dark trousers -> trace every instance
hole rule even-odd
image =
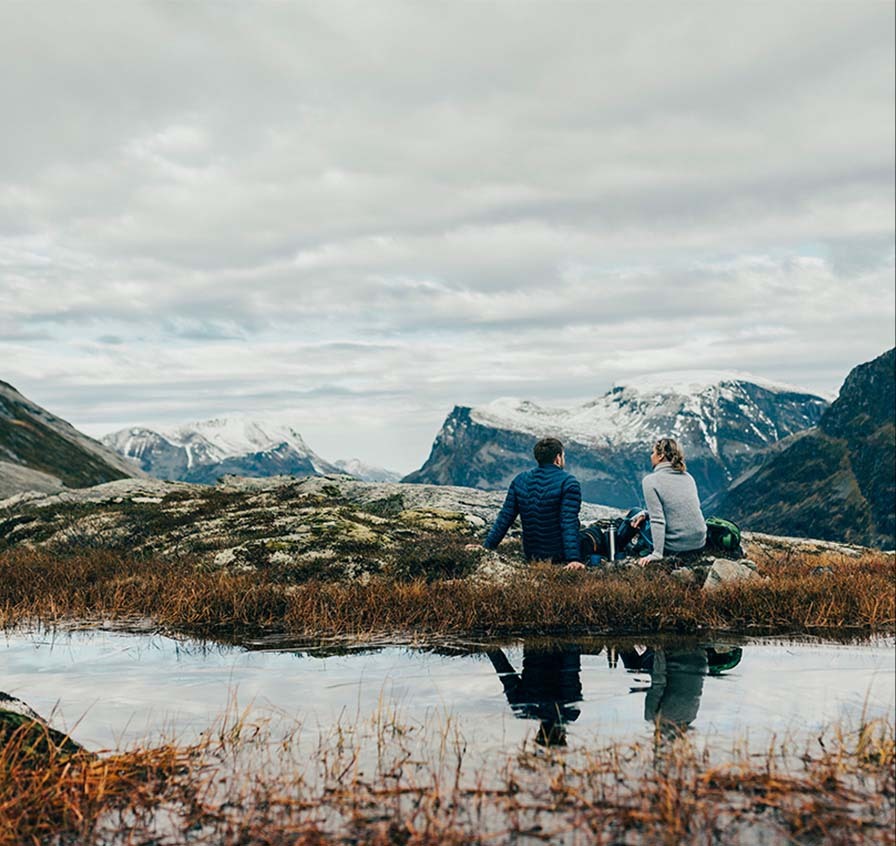
[[[621,553],[626,546],[639,534],[639,529],[632,528],[630,520],[634,514],[632,513],[621,521],[620,525],[611,525],[607,530],[595,525],[580,531],[580,550],[583,562],[588,562],[592,556],[599,556],[603,558],[610,558],[610,532],[614,534],[614,547],[617,554]]]

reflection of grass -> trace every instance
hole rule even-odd
[[[442,552],[422,549],[421,562],[431,557],[432,567],[411,565],[362,580],[317,581],[311,572],[294,581],[291,564],[248,572],[202,571],[186,560],[132,559],[98,549],[60,559],[43,551],[17,550],[0,555],[0,626],[39,621],[49,623],[70,619],[149,617],[166,627],[208,635],[277,631],[299,636],[414,633],[476,634],[489,633],[563,634],[592,631],[643,633],[689,633],[706,629],[789,633],[848,627],[870,630],[893,630],[896,582],[892,556],[870,553],[859,559],[792,555],[759,559],[760,571],[770,579],[736,583],[707,592],[682,584],[666,574],[629,570],[604,575],[568,573],[549,566],[532,566],[505,584],[452,577],[470,571],[469,561],[451,567]]]
[[[451,717],[434,717],[425,724],[407,725],[399,716],[382,709],[368,721],[334,727],[324,735],[312,736],[300,726],[275,731],[269,722],[252,723],[246,713],[227,716],[194,746],[172,744],[105,755],[26,755],[15,737],[0,750],[0,844],[29,843],[185,843],[254,846],[285,843],[307,846],[330,843],[403,844],[419,846],[519,842],[616,843],[886,842],[894,825],[894,735],[889,723],[869,723],[855,731],[835,730],[811,748],[791,750],[792,742],[770,747],[765,753],[720,762],[685,738],[602,748],[589,744],[562,750],[540,749],[530,740],[513,750],[470,753],[460,727]]]

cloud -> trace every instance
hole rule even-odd
[[[93,424],[201,417],[234,409],[295,407],[328,438],[350,441],[372,416],[381,421],[368,449],[424,453],[442,415],[456,402],[479,402],[507,392],[561,401],[594,396],[618,378],[649,370],[728,365],[834,392],[850,367],[893,345],[894,93],[892,4],[828,3],[810,17],[799,4],[699,6],[569,4],[445,5],[392,2],[375,6],[339,3],[215,6],[197,4],[0,5],[0,94],[4,103],[4,153],[0,161],[0,377],[24,386],[59,413]]]

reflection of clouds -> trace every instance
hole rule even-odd
[[[453,720],[474,750],[516,743],[533,731],[531,722],[513,718],[492,665],[480,655],[447,656],[401,648],[324,658],[183,643],[159,636],[137,636],[100,632],[58,636],[53,640],[9,633],[2,645],[3,691],[20,698],[60,728],[76,726],[75,739],[94,749],[169,733],[185,739],[207,729],[235,700],[238,709],[252,705],[255,715],[286,723],[298,720],[308,727],[328,729],[335,721],[367,720],[381,708],[400,711],[402,718],[419,725],[437,718]],[[747,733],[760,746],[770,734],[816,732],[842,719],[857,721],[868,703],[866,716],[892,718],[894,711],[894,642],[890,640],[863,647],[750,643],[744,648],[744,659],[726,675],[703,677],[698,711],[690,722],[697,736],[724,739]],[[611,669],[605,655],[583,655],[571,739],[600,743],[646,737],[650,730],[644,719],[650,673],[627,674],[622,663]],[[518,646],[504,651],[517,670],[522,666],[523,650]]]

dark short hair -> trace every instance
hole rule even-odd
[[[564,450],[563,445],[557,438],[547,437],[538,441],[534,447],[534,456],[539,465],[549,464],[553,463],[556,457],[562,454]]]

